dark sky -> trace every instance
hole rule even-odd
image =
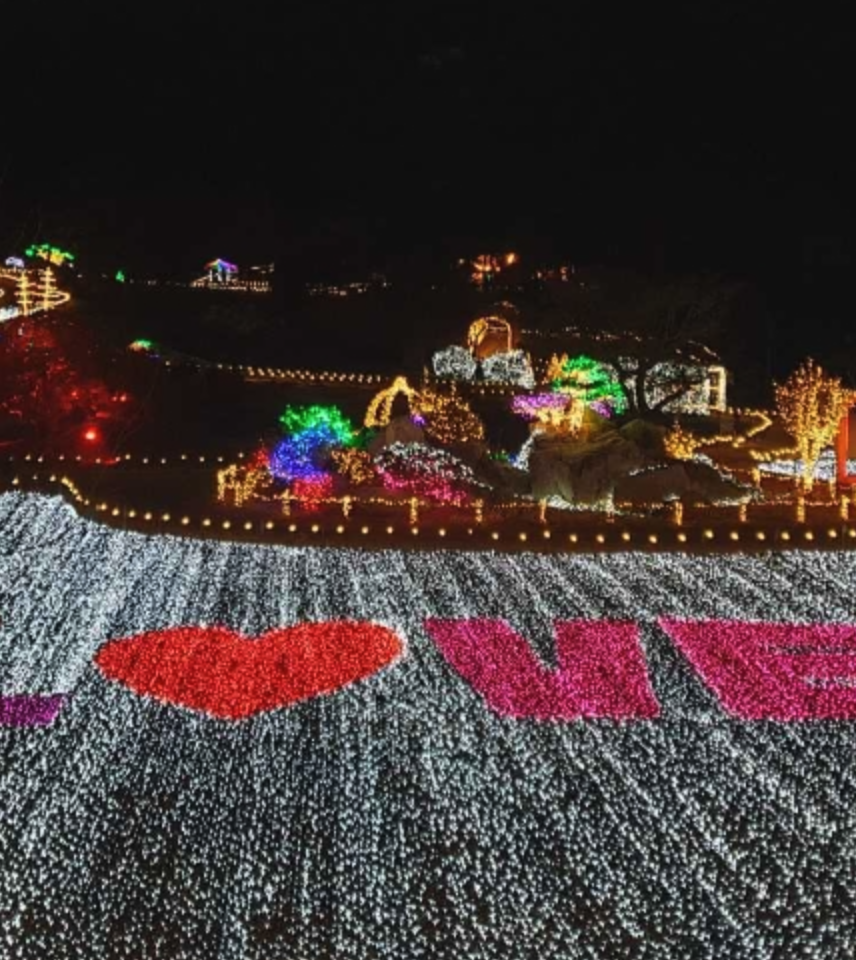
[[[41,4],[4,18],[0,42],[7,43],[5,131],[0,140],[0,237],[8,246],[41,238],[67,244],[92,265],[181,272],[217,255],[242,263],[272,259],[298,263],[297,251],[311,249],[315,258],[370,260],[417,251],[454,255],[461,246],[508,245],[588,259],[615,257],[682,268],[708,267],[787,277],[801,270],[844,269],[853,256],[852,68],[856,42],[831,7],[803,8],[788,16],[779,3],[696,2],[684,5],[519,3],[512,13],[480,3],[388,4],[202,4],[176,0],[170,5]]]

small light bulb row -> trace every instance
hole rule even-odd
[[[496,529],[480,528],[477,522],[474,527],[454,528],[452,532],[491,540],[495,547],[501,540],[506,550],[515,544],[548,544],[555,550],[567,549],[567,544],[585,549],[605,547],[626,549],[633,543],[636,549],[651,547],[682,550],[692,547],[709,546],[718,549],[739,543],[750,548],[757,543],[771,548],[778,543],[790,547],[796,545],[856,546],[856,526],[830,526],[824,529],[753,529],[745,525],[740,529],[723,530],[706,527],[701,529],[609,530],[570,532],[544,527],[540,530],[512,532],[506,526]],[[247,520],[205,517],[197,522],[188,516],[111,504],[106,501],[93,502],[85,496],[70,478],[53,475],[40,478],[36,473],[32,480],[60,484],[79,507],[114,525],[129,521],[151,525],[164,533],[163,527],[179,528],[178,533],[194,535],[194,530],[252,535],[278,533],[298,534],[304,533],[366,536],[378,527],[353,522],[323,525],[318,522],[300,524],[293,520],[287,524],[266,520]],[[387,525],[383,531],[389,536],[407,530],[411,536],[436,536],[445,540],[451,531],[445,526],[418,526],[420,502],[415,497],[404,503],[373,498],[373,502],[407,508],[409,524],[403,526]],[[350,516],[355,497],[342,504],[344,520]],[[11,481],[12,488],[20,488],[23,482],[17,477]]]

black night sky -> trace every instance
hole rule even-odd
[[[142,7],[44,4],[4,19],[2,39],[15,50],[6,77],[5,134],[0,142],[0,238],[11,251],[40,238],[68,246],[95,269],[184,274],[215,255],[245,263],[277,259],[279,275],[311,273],[326,259],[381,265],[387,257],[421,255],[441,260],[463,251],[510,245],[538,256],[560,255],[576,261],[618,261],[646,268],[727,271],[758,281],[794,323],[797,312],[831,329],[849,325],[854,246],[852,96],[853,35],[828,7],[787,15],[777,3],[698,2],[664,9],[643,5],[521,3],[511,12],[479,3],[219,6],[186,2]]]

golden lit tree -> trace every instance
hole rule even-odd
[[[690,432],[683,429],[680,424],[675,423],[672,428],[664,437],[664,451],[669,458],[681,460],[690,460],[702,444],[701,440]]]
[[[776,386],[777,411],[784,427],[794,439],[802,461],[802,485],[805,490],[810,490],[813,484],[815,467],[820,454],[833,442],[842,419],[854,399],[854,392],[844,387],[839,378],[828,375],[821,367],[809,358],[782,384]]]
[[[463,443],[482,440],[485,434],[484,423],[471,409],[465,400],[458,395],[453,388],[450,394],[441,394],[425,390],[419,396],[418,405],[419,413],[425,420],[425,433],[428,438],[440,444]]]

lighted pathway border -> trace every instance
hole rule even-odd
[[[598,514],[569,514],[560,526],[516,522],[451,525],[420,524],[367,518],[358,520],[319,514],[250,520],[239,509],[213,505],[198,516],[175,512],[146,510],[90,497],[76,482],[61,473],[35,470],[0,482],[0,490],[23,490],[62,495],[79,514],[114,528],[154,534],[257,543],[409,549],[441,549],[512,552],[588,553],[637,551],[686,553],[767,552],[773,549],[856,549],[856,520],[812,522],[810,512],[805,523],[770,517],[761,522],[727,520],[721,517],[680,527],[664,518],[628,518],[617,516],[611,521]]]

